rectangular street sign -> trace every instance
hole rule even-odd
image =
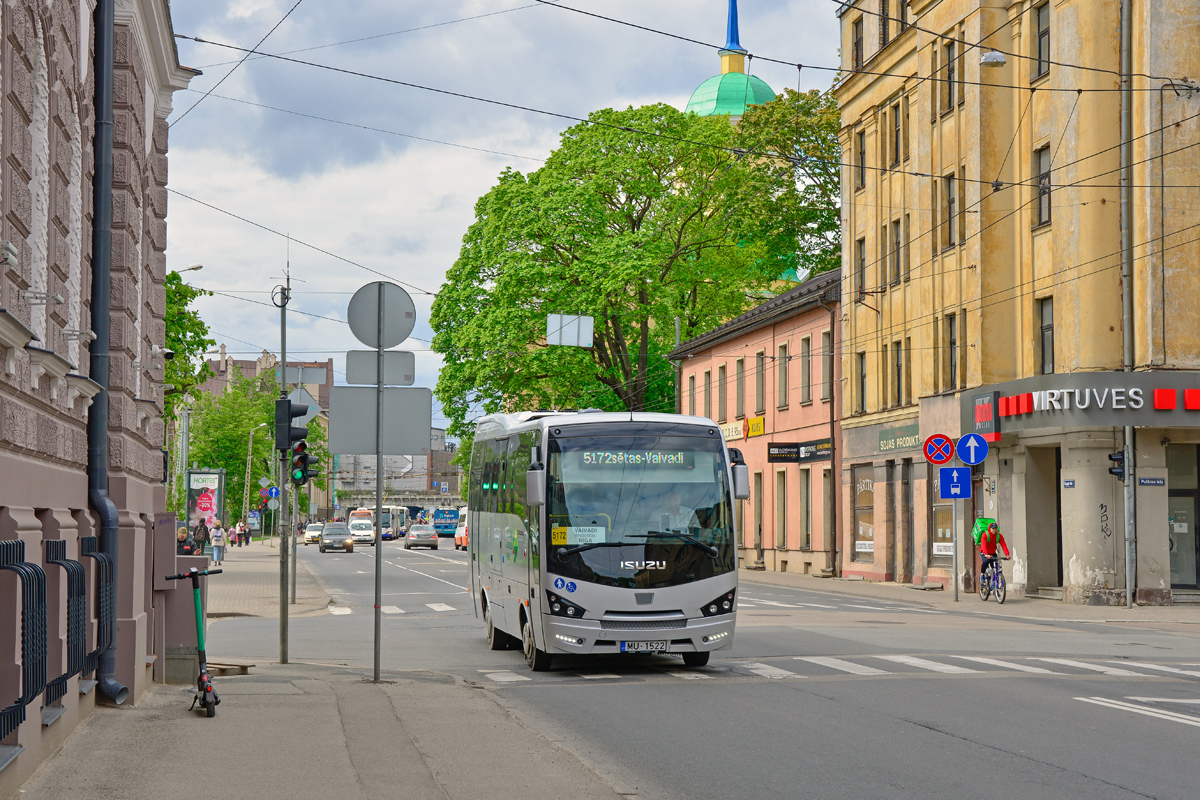
[[[587,347],[592,347],[593,341],[594,319],[590,316],[551,314],[547,316],[547,329],[546,340],[548,345],[557,345]]]
[[[346,382],[353,385],[377,385],[378,358],[377,351],[357,350],[347,352],[346,371]],[[415,369],[415,353],[404,351],[384,351],[384,384],[391,386],[410,386],[414,383]]]
[[[327,379],[326,367],[305,367],[287,366],[287,384],[324,384]],[[275,375],[277,382],[280,381],[281,370],[278,363],[275,368]]]
[[[385,388],[383,394],[383,428],[382,453],[388,455],[429,455],[430,449],[432,402],[432,392],[428,387],[411,388]],[[373,454],[376,450],[376,386],[336,386],[331,389],[330,400],[329,452],[337,454],[362,455]]]
[[[940,467],[939,472],[939,481],[940,499],[944,500],[959,499],[969,499],[971,495],[971,469],[964,467]]]

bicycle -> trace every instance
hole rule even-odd
[[[999,604],[1004,604],[1006,597],[1006,582],[1003,571],[1002,562],[1010,559],[997,557],[992,559],[980,572],[978,584],[978,590],[981,600],[986,602],[993,594]]]
[[[220,702],[208,674],[205,647],[202,604],[199,577],[223,573],[222,569],[214,569],[199,571],[193,567],[187,573],[165,576],[165,580],[179,580],[190,578],[192,583],[195,610],[199,663],[199,676],[197,684],[197,691],[189,711],[193,710],[198,702],[207,717],[215,717],[216,707]]]

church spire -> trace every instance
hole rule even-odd
[[[737,0],[729,0],[728,24],[727,33],[727,42],[724,49],[734,51],[743,51],[739,39],[739,32],[738,17]]]
[[[721,57],[721,74],[738,73],[745,74],[746,70],[745,64],[747,52],[740,44],[739,35],[737,0],[729,0],[727,42],[725,46],[719,53]]]

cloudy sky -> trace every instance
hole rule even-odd
[[[359,347],[342,321],[352,291],[382,274],[407,286],[417,304],[419,323],[404,348],[417,351],[418,384],[433,387],[440,361],[428,348],[430,302],[455,258],[477,201],[505,167],[535,170],[570,123],[560,119],[254,55],[224,79],[243,52],[179,38],[180,62],[204,72],[175,97],[170,138],[169,269],[201,262],[204,270],[187,274],[191,283],[225,293],[200,300],[200,310],[218,342],[243,357],[279,348],[278,311],[268,304],[288,256],[288,240],[262,227],[295,237],[289,249],[294,299],[289,314],[289,357],[335,360],[335,371],[344,370],[344,351]],[[716,50],[525,0],[302,0],[259,49],[348,70],[580,117],[596,109],[663,102],[682,108],[696,86],[720,70]],[[740,0],[741,44],[752,53],[797,63],[835,66],[838,58],[835,0]],[[174,0],[172,14],[176,34],[251,48],[295,5],[296,0]],[[560,0],[564,4],[707,42],[724,44],[727,0]],[[775,88],[828,88],[832,74],[752,61],[752,70]],[[197,108],[188,110],[221,79],[225,80]]]

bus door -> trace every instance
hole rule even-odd
[[[532,462],[539,459],[534,455],[539,443],[539,431],[532,431],[520,435],[520,444],[516,459],[518,496],[522,504],[526,546],[525,559],[527,595],[531,617],[536,617],[537,602],[540,583],[541,554],[540,523],[540,516],[543,506],[529,505],[527,499],[526,474]]]
[[[519,510],[524,504],[517,502],[515,479],[519,440],[516,434],[501,443],[505,448],[500,477],[501,492],[500,501],[501,505],[500,514],[502,534],[500,541],[502,549],[501,560],[505,591],[505,630],[516,636],[520,631],[520,602],[527,597],[527,574],[521,563],[521,553],[527,550],[523,520]]]
[[[468,469],[468,490],[467,507],[464,511],[469,531],[479,531],[479,519],[480,499],[483,493],[482,488],[483,457],[481,448],[473,448]],[[470,595],[474,612],[478,619],[480,608],[480,594],[478,576],[479,566],[477,536],[472,535],[468,537],[468,564]],[[404,514],[405,522],[407,522],[407,509],[400,507]],[[405,525],[401,532],[408,527]]]
[[[477,540],[479,548],[480,581],[486,592],[494,625],[504,630],[505,589],[503,585],[502,564],[503,550],[501,546],[502,529],[500,524],[501,470],[506,444],[503,440],[493,441],[482,443],[484,454],[482,505],[478,530],[472,532],[472,537]]]

